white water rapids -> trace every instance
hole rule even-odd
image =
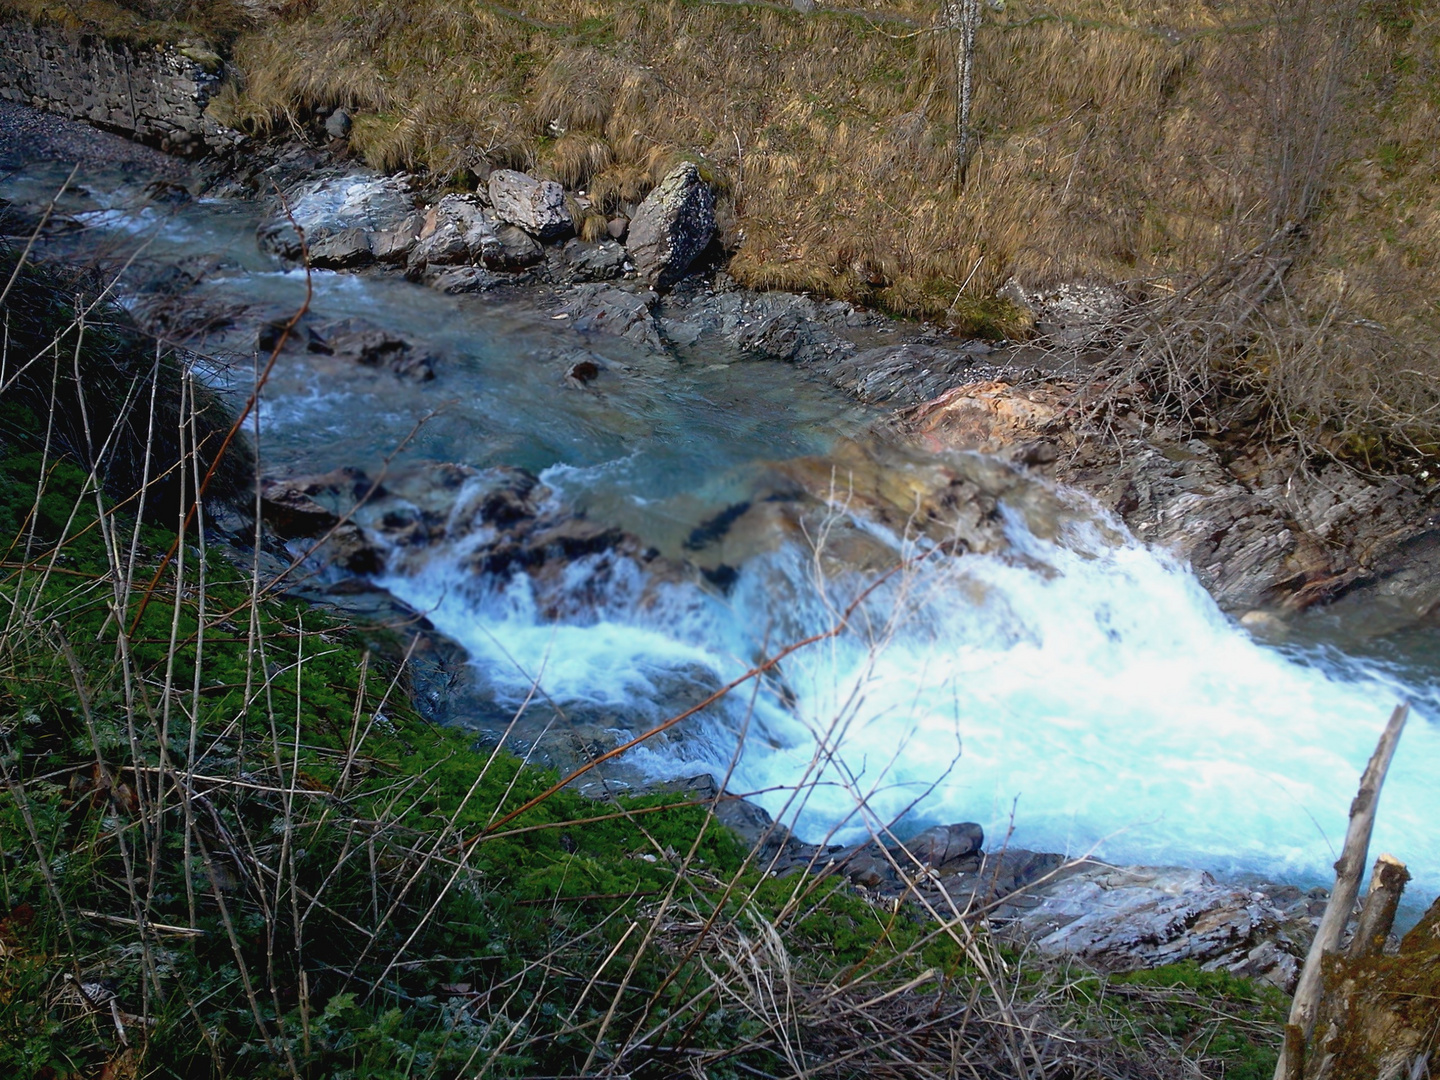
[[[902,833],[931,823],[979,820],[995,844],[1013,823],[1012,846],[1098,855],[1116,861],[1185,865],[1322,882],[1336,856],[1356,780],[1392,707],[1417,693],[1378,668],[1318,655],[1290,655],[1256,642],[1222,613],[1187,569],[1134,541],[1111,547],[1093,528],[1069,528],[1063,546],[1038,540],[1014,514],[1006,525],[1014,550],[1005,556],[927,554],[870,596],[845,633],[797,652],[781,664],[785,695],[745,684],[722,710],[707,714],[683,762],[664,748],[635,759],[657,775],[724,774],[749,715],[748,735],[729,787],[749,792],[808,839],[853,840],[910,809]],[[830,580],[823,598],[809,553],[793,546],[747,563],[727,599],[680,584],[642,598],[639,570],[607,577],[607,591],[587,615],[555,622],[538,616],[528,578],[478,583],[439,550],[419,573],[382,582],[466,646],[497,700],[515,708],[538,680],[541,695],[563,708],[597,708],[630,716],[633,734],[670,714],[676,674],[716,686],[744,673],[762,652],[828,629],[865,579]],[[1432,827],[1440,802],[1430,764],[1440,759],[1440,737],[1428,699],[1414,713],[1384,792],[1372,851],[1395,851],[1418,870],[1420,888],[1433,892],[1440,879],[1440,833]],[[570,568],[569,588],[583,593],[596,563],[582,561]]]

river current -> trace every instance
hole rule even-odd
[[[839,468],[832,520],[893,554],[899,570],[875,586],[875,565],[837,566],[814,555],[820,535],[787,533],[728,556],[725,589],[698,579],[647,585],[641,565],[577,559],[563,584],[576,599],[559,614],[538,603],[528,577],[477,578],[458,547],[445,545],[387,568],[376,580],[467,648],[482,692],[497,709],[586,716],[633,734],[676,710],[677,688],[722,685],[779,647],[828,630],[856,596],[871,588],[844,632],[786,657],[776,677],[748,685],[689,723],[687,738],[633,751],[632,764],[658,777],[713,772],[789,821],[804,838],[850,840],[896,818],[901,835],[930,823],[972,820],[1016,846],[1325,883],[1338,850],[1356,780],[1391,709],[1403,699],[1414,711],[1383,794],[1372,851],[1391,851],[1411,866],[1425,901],[1440,888],[1440,794],[1440,661],[1433,630],[1374,637],[1357,620],[1326,613],[1302,621],[1282,643],[1259,642],[1220,610],[1184,566],[1137,541],[1082,496],[1054,493],[1027,479],[1001,500],[1005,550],[959,555],[873,520],[846,499]],[[313,274],[315,315],[364,317],[426,345],[440,358],[427,384],[286,352],[264,394],[258,450],[266,475],[316,474],[347,465],[375,471],[405,442],[392,467],[428,461],[523,468],[539,475],[555,501],[633,534],[674,561],[687,558],[696,528],[754,497],[774,463],[828,458],[842,446],[882,444],[884,417],[790,366],[701,347],[659,353],[606,337],[584,338],[522,295],[448,297],[389,274]],[[295,310],[305,278],[257,252],[257,206],[233,200],[149,204],[139,186],[120,176],[85,176],[60,205],[86,228],[65,242],[77,250],[141,253],[119,291],[170,266],[185,269],[179,299],[271,316]],[[201,346],[227,362],[206,366],[206,377],[248,391],[255,335],[221,330]],[[68,171],[41,165],[5,179],[0,196],[43,203]],[[608,372],[593,390],[566,387],[563,372],[586,353]]]

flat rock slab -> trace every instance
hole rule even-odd
[[[260,247],[290,261],[299,261],[307,250],[312,266],[339,269],[363,266],[376,261],[403,261],[415,243],[425,220],[417,212],[404,179],[366,175],[353,175],[306,184],[291,190],[258,229]],[[298,227],[304,230],[304,249]]]
[[[594,283],[580,286],[566,298],[558,313],[566,316],[575,330],[590,333],[602,333],[623,338],[655,350],[662,349],[662,342],[650,308],[656,298],[652,291],[639,293],[613,285]]]

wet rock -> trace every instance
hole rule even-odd
[[[384,498],[385,491],[359,470],[347,468],[311,477],[269,478],[262,482],[261,516],[272,533],[283,540],[300,542],[287,553],[307,555],[317,566],[338,568],[353,574],[371,574],[379,571],[385,563],[385,553],[349,518],[357,506],[372,498]]]
[[[829,853],[827,860],[855,884],[874,889],[886,884],[899,883],[906,878],[956,868],[977,869],[984,837],[983,828],[973,822],[932,827],[906,841],[888,843],[883,846],[874,842]]]
[[[541,181],[515,170],[497,170],[489,175],[488,194],[495,213],[501,221],[518,227],[546,242],[560,239],[574,232],[574,220],[567,205],[563,188],[553,181]]]
[[[305,320],[289,329],[289,319],[278,319],[263,324],[257,335],[257,347],[263,353],[272,352],[283,341],[285,350],[306,352],[331,357],[361,366],[385,370],[407,379],[426,381],[433,378],[435,358],[429,351],[378,325],[360,317],[319,322]]]
[[[261,492],[261,506],[262,518],[274,534],[285,539],[317,535],[338,523],[339,516],[315,500],[308,483],[271,479],[263,482]]]
[[[981,360],[992,350],[982,342],[965,343],[958,347],[933,345],[922,342],[910,342],[894,346],[884,346],[847,355],[827,366],[826,373],[834,384],[866,401],[898,407],[911,407],[936,398],[957,385],[982,379],[990,373],[990,367]]]
[[[655,784],[652,789],[657,792],[682,794],[696,802],[713,804],[716,819],[737,834],[741,840],[752,847],[763,844],[775,835],[776,827],[769,814],[760,807],[723,789],[709,773],[686,779]],[[782,827],[779,833],[789,836]]]
[[[566,372],[565,377],[567,384],[577,387],[582,387],[598,378],[604,366],[596,358],[587,355],[571,363]]]
[[[475,195],[448,195],[428,211],[416,243],[409,255],[409,265],[412,270],[429,266],[452,266],[462,264],[483,265],[493,267],[504,264],[505,249],[480,200]]]
[[[659,351],[663,346],[650,309],[656,298],[652,292],[639,293],[612,285],[596,283],[583,285],[573,291],[558,311],[567,317],[574,328],[583,332],[610,334]]]
[[[931,868],[943,869],[980,852],[984,842],[984,829],[974,822],[936,826],[926,830],[904,842],[903,849],[908,856]]]
[[[851,306],[840,302],[821,302],[789,293],[751,293],[737,290],[665,302],[661,307],[661,327],[666,339],[678,345],[691,345],[709,336],[743,352],[790,362],[825,365],[854,351],[854,345],[837,332]]]
[[[638,274],[655,288],[668,288],[680,280],[698,255],[707,247],[715,229],[714,198],[709,186],[701,177],[697,166],[692,162],[684,162],[671,170],[641,204],[629,225],[627,245]]]
[[[405,181],[397,178],[355,175],[306,184],[291,190],[258,229],[260,248],[294,262],[302,258],[301,240],[295,226],[303,227],[310,264],[324,268],[350,268],[378,261],[402,261],[414,245],[424,221],[416,212]]]
[[[628,257],[624,246],[612,240],[589,243],[575,238],[565,244],[563,251],[567,274],[570,279],[578,282],[607,281],[619,278],[625,274]]]

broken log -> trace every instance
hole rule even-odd
[[[1358,897],[1381,788],[1408,714],[1408,705],[1402,704],[1395,709],[1361,778],[1359,790],[1351,805],[1349,823],[1341,854],[1335,865],[1336,881],[1297,985],[1275,1074],[1275,1080],[1293,1080],[1304,1073],[1303,1057],[1298,1061],[1296,1047],[1307,1047],[1314,1032],[1324,991],[1323,981],[1325,957],[1339,952],[1344,932]]]

